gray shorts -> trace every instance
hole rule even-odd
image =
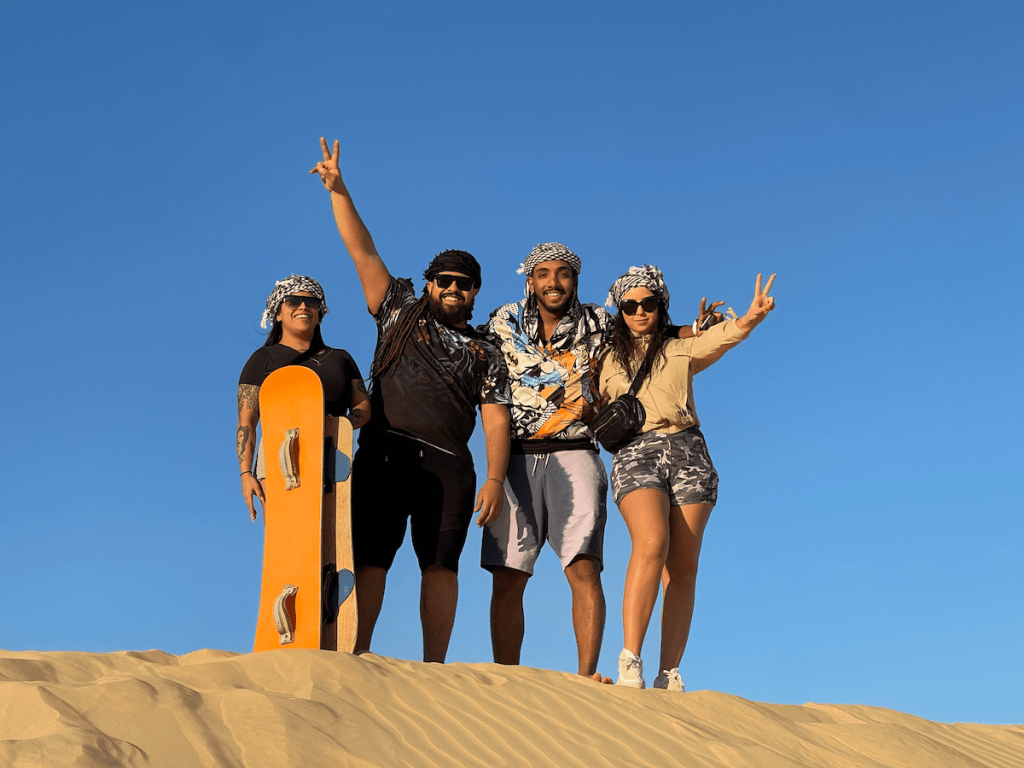
[[[607,474],[597,452],[583,449],[511,456],[504,486],[505,502],[500,517],[483,528],[481,566],[488,570],[501,566],[532,574],[535,562],[545,541],[549,542],[564,568],[581,555],[594,556],[600,563],[603,552],[603,537],[606,519]]]
[[[613,458],[611,481],[614,501],[617,505],[629,493],[635,490],[651,488],[664,492],[668,497],[671,506],[705,503],[715,504],[717,500],[718,476],[710,458],[705,440],[699,428],[693,427],[682,432],[671,434],[656,432],[645,433],[618,451]]]

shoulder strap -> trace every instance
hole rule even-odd
[[[628,392],[631,396],[635,397],[639,389],[649,373],[652,363],[652,356],[653,342],[647,349],[643,363],[635,375]]]

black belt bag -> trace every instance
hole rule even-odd
[[[612,454],[638,434],[646,420],[646,412],[643,405],[636,396],[651,367],[651,347],[649,347],[643,363],[632,381],[629,391],[604,407],[590,425],[591,430],[604,448]]]

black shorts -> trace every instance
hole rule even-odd
[[[407,520],[411,518],[412,542],[422,572],[431,566],[440,566],[456,572],[473,514],[476,480],[473,465],[453,455],[413,439],[391,434],[381,434],[361,444],[353,459],[352,516],[354,558],[356,567],[375,566],[389,570],[404,540]]]

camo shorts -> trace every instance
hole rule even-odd
[[[718,475],[711,461],[703,434],[696,426],[682,432],[670,434],[655,432],[645,433],[615,453],[610,481],[615,504],[619,504],[626,495],[635,490],[650,488],[660,490],[667,495],[671,506],[705,503],[716,504],[718,488]]]

